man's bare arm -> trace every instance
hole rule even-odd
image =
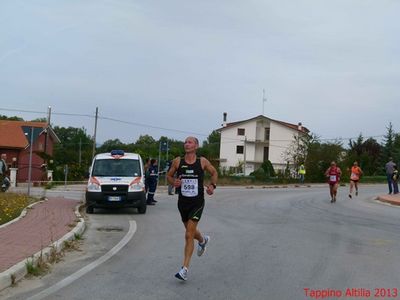
[[[169,184],[174,185],[175,181],[175,177],[174,176],[176,172],[177,171],[179,166],[180,158],[178,157],[173,160],[170,168],[167,174],[167,180]]]
[[[207,189],[207,191],[206,189],[207,194],[212,195],[214,191],[215,188],[214,187],[217,183],[218,177],[218,173],[216,169],[214,167],[206,158],[202,158],[202,161],[203,169],[209,173],[211,177],[209,185],[206,185]]]

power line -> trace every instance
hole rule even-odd
[[[124,124],[142,127],[155,129],[172,132],[208,137],[209,134],[195,132],[157,126],[142,123],[127,121],[110,117],[104,116],[99,115],[98,118],[104,120]],[[96,115],[74,113],[56,112],[53,111],[52,114],[57,115],[77,117],[86,117],[94,119]],[[7,111],[29,113],[46,115],[48,113],[44,111],[23,110],[19,109],[1,108],[0,106],[0,110]],[[354,140],[358,138],[358,137],[348,137],[344,138],[340,137],[332,138],[317,138],[317,141],[345,141]],[[271,142],[289,142],[293,139],[276,139],[274,140],[268,140]],[[382,138],[386,135],[382,134],[381,135],[369,136],[362,137],[365,139],[374,138]],[[225,138],[226,140],[230,140],[232,143],[237,142],[243,141],[242,139],[234,138]]]
[[[109,117],[101,116],[100,115],[99,119],[102,119],[116,122],[125,124],[137,126],[149,128],[162,130],[169,131],[177,132],[178,133],[193,134],[201,136],[208,136],[208,134],[192,132],[193,131],[187,131],[175,129],[168,128],[151,125],[141,123],[126,121]]]

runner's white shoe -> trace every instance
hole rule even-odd
[[[206,245],[209,243],[210,237],[206,235],[206,236],[203,237],[203,241],[204,240],[202,244],[200,243],[198,243],[197,251],[197,255],[199,256],[203,255],[203,254],[206,250]]]
[[[182,266],[182,267],[179,272],[175,274],[175,277],[178,279],[185,281],[187,280],[187,276],[188,270],[187,268]]]

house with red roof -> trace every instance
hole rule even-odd
[[[47,174],[46,172],[48,161],[53,155],[54,144],[61,142],[49,124],[45,122],[13,121],[8,120],[0,120],[0,154],[7,154],[7,166],[17,168],[17,182],[27,182],[29,175],[29,165],[31,149],[32,149],[31,178],[32,181],[40,181],[47,180]]]
[[[222,127],[217,130],[221,133],[220,150],[220,169],[227,171],[238,170],[245,175],[248,175],[259,168],[263,162],[269,160],[276,171],[285,169],[288,163],[285,159],[285,152],[293,141],[295,141],[295,137],[308,134],[309,130],[300,123],[296,124],[275,120],[262,115],[257,116],[249,119],[229,123],[225,120],[227,116],[225,112]]]

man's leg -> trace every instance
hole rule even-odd
[[[332,186],[333,185],[329,184],[329,188],[330,192],[331,202],[333,202],[333,197]]]
[[[175,274],[175,277],[181,280],[187,280],[188,269],[190,262],[194,249],[194,239],[198,239],[196,240],[201,241],[203,240],[201,233],[197,230],[197,224],[198,222],[191,220],[184,222],[184,224],[186,229],[185,234],[185,238],[184,257],[182,267],[179,272]]]
[[[392,192],[392,175],[387,175],[387,179],[389,190],[389,194],[393,193]]]
[[[353,188],[355,184],[354,181],[350,180],[350,187],[349,194],[349,198],[352,198]]]
[[[333,199],[335,203],[336,201],[337,191],[338,187],[338,183],[336,183],[333,187]]]
[[[156,185],[153,182],[149,182],[149,189],[147,195],[147,205],[154,205],[154,197],[155,189]]]
[[[203,238],[200,232],[197,228],[198,221],[188,220],[188,221],[184,223],[186,229],[185,236],[185,242],[184,255],[183,266],[187,268],[189,267],[190,262],[194,249],[194,239],[198,240],[201,244],[203,242]]]
[[[398,188],[398,184],[397,181],[393,181],[393,192],[394,194],[398,194],[399,192]]]
[[[358,181],[354,182],[354,183],[356,194],[357,197],[358,195]]]

